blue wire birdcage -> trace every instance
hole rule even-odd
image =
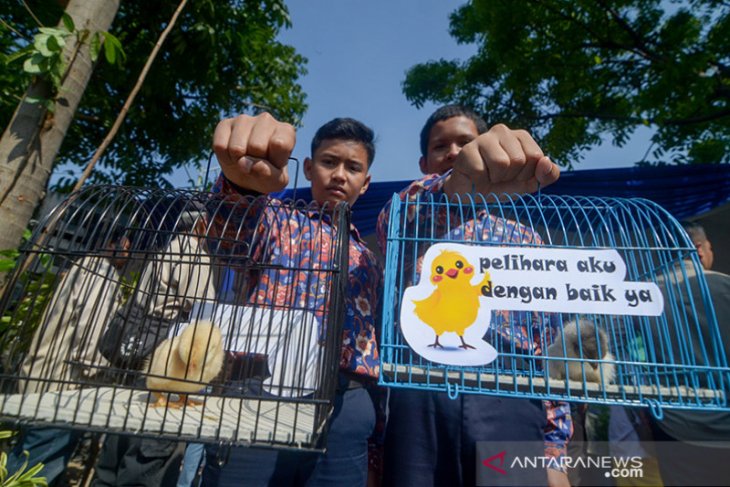
[[[678,222],[660,206],[643,199],[535,195],[471,196],[449,200],[446,196],[418,195],[404,201],[394,194],[389,217],[384,294],[381,385],[447,392],[454,399],[459,392],[650,407],[654,415],[661,418],[663,407],[686,409],[729,409],[726,398],[730,376],[726,355],[727,337],[721,337],[710,295],[695,248]]]

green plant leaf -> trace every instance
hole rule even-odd
[[[96,31],[92,36],[90,43],[90,56],[93,63],[97,61],[101,46],[100,34]]]
[[[49,36],[47,43],[47,48],[52,52],[57,55],[61,54],[66,42],[64,37],[58,36]]]
[[[105,36],[104,49],[105,58],[109,64],[115,64],[116,58],[116,51],[114,47],[112,42],[110,42],[105,32]]]
[[[662,149],[661,153],[652,152],[656,158],[679,163],[706,138],[728,147],[728,119],[722,115],[728,97],[718,95],[718,87],[730,85],[728,71],[716,68],[727,58],[728,32],[728,9],[725,3],[711,0],[575,2],[544,0],[532,3],[529,9],[515,10],[513,0],[470,0],[450,14],[450,34],[460,44],[474,44],[474,55],[466,59],[425,61],[410,68],[402,85],[406,98],[417,107],[429,102],[439,104],[457,103],[475,108],[490,120],[526,127],[541,140],[541,148],[569,166],[581,160],[586,150],[611,137],[619,147],[640,127],[647,126],[657,133],[652,142]],[[730,163],[730,152],[726,149],[712,156],[715,163]]]
[[[8,430],[4,430],[0,431],[0,439],[6,439],[11,437],[15,435],[15,432]]]
[[[75,31],[75,25],[72,17],[66,13],[64,12],[61,18],[63,24],[67,31],[71,33]]]
[[[120,62],[126,61],[126,55],[119,39],[111,33],[103,31],[101,33],[104,37],[105,58],[110,64],[114,64],[118,58]]]
[[[0,272],[5,273],[12,271],[15,267],[16,261],[13,259],[9,259],[4,257],[0,257]]]
[[[56,105],[53,99],[45,99],[43,103],[45,108],[48,112],[53,113],[55,112]]]
[[[69,35],[69,33],[64,30],[55,28],[44,27],[40,27],[39,30],[42,34],[45,34],[53,36],[60,36],[64,37]]]
[[[30,482],[31,480],[35,480],[36,482],[32,482],[36,485],[45,485],[45,482],[41,483],[36,483],[41,480],[41,478],[33,479],[43,468],[44,465],[41,462],[27,469],[18,479],[19,482]]]
[[[34,47],[36,51],[41,55],[45,57],[50,57],[54,55],[54,53],[48,46],[48,41],[51,36],[44,34],[39,34],[34,37]]]
[[[47,69],[47,63],[45,58],[41,54],[35,53],[23,63],[23,70],[27,73],[36,75],[46,71]]]
[[[7,461],[7,456],[5,452],[0,452],[0,483],[4,484],[5,479],[7,476],[8,472],[6,467]]]

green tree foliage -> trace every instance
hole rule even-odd
[[[442,103],[458,102],[474,106],[492,123],[502,122],[531,129],[554,159],[568,166],[580,160],[582,151],[601,142],[601,137],[610,134],[615,144],[621,147],[638,126],[646,125],[654,129],[652,158],[675,163],[730,162],[730,2],[714,0],[673,1],[662,0],[473,0],[451,13],[450,34],[460,43],[475,43],[479,53],[465,61],[443,59],[416,65],[408,71],[402,88],[408,99],[418,107],[427,101]]]
[[[208,159],[212,130],[223,115],[266,110],[296,125],[306,109],[305,96],[297,80],[305,73],[306,60],[291,47],[275,41],[279,30],[291,26],[284,0],[196,0],[189,2],[154,64],[122,128],[92,177],[93,182],[139,185],[170,185],[161,176],[169,175],[176,168]],[[106,62],[98,62],[56,162],[71,164],[58,181],[61,188],[70,187],[113,123],[165,24],[179,2],[167,0],[155,2],[122,2],[110,32],[120,41],[127,58],[121,67]],[[0,124],[6,125],[29,80],[28,75],[22,72],[22,63],[7,57],[32,41],[38,26],[21,2],[12,2],[0,28],[0,47],[6,56],[0,57]],[[55,25],[62,13],[56,0],[26,1],[43,25]]]

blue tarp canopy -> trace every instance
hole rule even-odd
[[[617,197],[628,198],[644,198],[654,201],[663,207],[679,220],[702,215],[730,201],[730,164],[713,164],[711,165],[689,165],[566,171],[562,173],[558,182],[544,189],[545,194],[550,194]],[[392,197],[393,193],[398,192],[407,186],[411,181],[373,182],[365,195],[361,196],[353,208],[353,222],[364,237],[374,232],[378,214],[382,208]],[[312,198],[309,188],[297,189],[295,196],[292,190],[287,190],[282,197],[295,197],[307,200]]]

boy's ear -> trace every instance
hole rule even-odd
[[[311,175],[313,162],[311,158],[307,157],[304,160],[303,168],[304,174],[307,180],[311,182]]]
[[[421,156],[419,160],[419,166],[423,174],[427,174],[427,162],[425,157],[423,156]]]
[[[364,194],[367,190],[369,186],[371,179],[371,175],[368,173],[366,177],[363,185],[359,193],[360,196]]]

